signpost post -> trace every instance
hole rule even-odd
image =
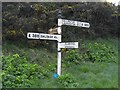
[[[57,73],[60,77],[61,73],[61,48],[59,48],[59,43],[62,43],[60,42],[62,41],[58,42],[58,48],[57,46],[58,50],[57,63]],[[60,9],[58,12],[58,19],[61,19],[62,17],[62,11]],[[58,31],[60,32],[60,36],[62,33],[62,29],[61,24],[60,26],[58,22]],[[61,38],[62,38],[63,37],[61,37]]]
[[[57,32],[59,33],[55,35],[55,34],[50,34],[38,33],[28,32],[27,34],[27,38],[30,39],[38,39],[53,40],[57,40],[58,41],[58,45],[57,50],[58,50],[57,63],[57,73],[60,77],[61,73],[61,48],[78,48],[78,42],[61,42],[62,35],[61,37],[62,31],[62,27],[60,26],[64,25],[73,26],[82,27],[89,28],[90,26],[90,24],[86,22],[74,21],[73,20],[61,19],[62,18],[62,14],[61,10],[59,10],[58,15],[58,25],[57,30],[54,30],[55,33]]]

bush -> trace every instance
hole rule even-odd
[[[76,50],[69,50],[71,51],[67,51],[65,58],[65,61],[69,63],[71,62],[79,64],[80,59],[81,60],[79,56],[79,55]]]
[[[37,78],[35,77],[39,78],[43,78],[47,77],[45,70],[44,70],[36,64],[34,64],[28,63],[27,58],[26,60],[25,56],[19,56],[18,54],[15,54],[7,56],[2,56],[3,67],[2,68],[3,70],[2,75],[1,73],[3,80],[2,78],[3,87],[30,87],[32,83],[31,84],[31,80]]]
[[[113,49],[113,48],[108,45],[100,43],[95,42],[93,43],[89,43],[85,45],[86,44],[82,44],[81,48],[85,50],[81,51],[81,52],[79,55],[75,50],[67,51],[65,58],[65,60],[67,63],[74,62],[76,64],[80,64],[81,61],[85,61],[98,62],[116,62],[114,63],[118,62],[114,60],[117,60],[115,59],[115,55],[116,55]]]
[[[115,51],[114,53],[113,48],[105,44],[94,42],[96,43],[89,43],[86,45],[83,44],[83,48],[87,49],[86,50],[86,52],[81,54],[81,58],[84,60],[87,60],[93,62],[97,61],[98,62],[117,62],[113,60],[115,60],[115,56],[114,58],[115,54]]]

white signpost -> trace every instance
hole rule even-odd
[[[39,39],[52,40],[56,40],[60,42],[61,42],[61,35],[54,35],[50,34],[38,33],[34,33],[31,32],[27,33],[27,38],[30,39]]]
[[[39,39],[40,38],[40,34],[38,33],[34,33],[30,32],[28,33],[27,34],[27,38],[30,39]]]
[[[74,42],[70,43],[65,43],[67,44],[59,42],[58,43],[58,55],[57,68],[57,73],[60,77],[61,73],[61,50],[60,52],[61,48],[78,48],[78,46],[77,42],[72,43]],[[90,26],[90,24],[86,22],[82,22],[78,21],[68,20],[59,18],[58,21],[58,27],[61,27],[59,29],[62,35],[62,33],[61,26],[64,25],[73,26],[82,27],[89,28]]]
[[[60,26],[64,25],[73,26],[82,27],[89,28],[90,26],[90,24],[86,22],[75,21],[71,20],[62,19],[58,19],[58,25]]]
[[[78,48],[78,42],[63,42],[65,43],[61,42],[63,43],[58,43],[58,48]]]
[[[49,34],[39,33],[28,32],[27,34],[27,38],[30,39],[38,39],[53,40],[57,40],[58,42],[58,52],[57,67],[57,73],[60,77],[61,73],[61,48],[78,48],[78,42],[61,42],[61,37],[62,39],[61,35],[62,33],[61,26],[64,25],[73,26],[82,27],[89,28],[90,26],[90,24],[86,22],[75,21],[71,20],[62,19],[58,19],[58,27],[56,32],[58,32],[58,34],[57,35],[53,34]]]
[[[53,40],[58,40],[56,41],[61,42],[61,35],[56,35],[48,34],[40,33],[40,39]]]

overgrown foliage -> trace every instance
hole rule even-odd
[[[32,85],[31,80],[37,78],[41,79],[42,78],[48,78],[46,71],[46,69],[43,70],[39,65],[35,64],[28,63],[28,62],[25,56],[19,56],[18,54],[15,54],[7,56],[2,56],[2,61],[3,65],[2,70],[3,68],[2,75],[1,73],[2,77],[3,87],[30,87]]]
[[[82,50],[80,54],[76,53],[78,52],[74,50],[68,51],[67,52],[65,57],[65,61],[69,63],[70,62],[72,62],[73,64],[73,62],[77,64],[80,64],[81,61],[85,61],[86,63],[86,61],[97,62],[113,62],[117,63],[117,61],[115,59],[116,54],[113,50],[113,48],[105,44],[95,42],[93,43],[88,43],[85,45],[86,44],[82,44]]]
[[[95,43],[89,43],[86,45],[83,44],[82,46],[85,50],[86,48],[86,52],[81,54],[82,55],[82,59],[86,60],[84,61],[98,62],[116,62],[117,63],[117,61],[115,61],[115,58],[116,54],[113,50],[113,48],[105,44],[101,43],[93,42]]]
[[[70,88],[68,87],[75,88],[117,88],[118,86],[118,64],[113,62],[117,62],[118,56],[117,58],[116,54],[118,50],[117,45],[118,42],[117,39],[111,39],[107,40],[99,39],[95,41],[91,40],[89,40],[85,41],[84,44],[81,45],[80,52],[72,50],[67,52],[66,60],[62,59],[62,74],[63,75],[58,78],[57,79],[53,78],[53,75],[56,71],[56,57],[55,53],[51,53],[47,51],[46,52],[46,48],[26,48],[22,43],[23,47],[17,44],[8,42],[3,44],[3,51],[4,56],[2,58],[3,66],[3,70],[2,74],[0,73],[2,76],[3,84],[3,88],[11,87],[28,88],[26,87],[35,88],[64,88],[62,87]],[[88,49],[91,55],[93,52],[92,57],[97,57],[96,53],[102,50],[102,52],[98,57],[103,53],[104,55],[110,54],[109,58],[105,58],[108,56],[103,56],[105,57],[103,61],[100,60],[96,58],[96,61],[92,61],[95,59],[91,59],[88,55],[84,57],[84,55],[88,53]],[[104,50],[105,48],[106,46],[106,50]],[[69,56],[72,55],[73,57]],[[19,53],[17,54],[14,53]],[[93,63],[90,62],[95,62]]]
[[[79,64],[81,60],[77,51],[75,50],[71,50],[66,52],[65,61],[68,63],[74,63]]]

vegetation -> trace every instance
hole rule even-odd
[[[35,3],[37,2],[31,3],[26,2],[22,3],[17,3],[19,2],[13,3],[9,2],[7,3],[3,3],[2,10],[3,17],[2,19],[3,31],[2,39],[3,37],[2,53],[3,51],[2,62],[3,66],[2,67],[2,73],[0,73],[2,77],[3,88],[11,88],[9,87],[16,88],[14,87],[23,88],[29,88],[27,87],[34,88],[118,88],[118,49],[119,51],[118,44],[118,29],[117,31],[119,25],[117,16],[118,14],[117,8],[114,4],[105,2],[103,3],[98,2],[94,2],[90,3],[91,2],[72,3],[68,2],[60,3],[50,3],[52,2],[46,3],[45,2]],[[56,59],[57,55],[56,41],[36,40],[28,40],[26,37],[27,32],[31,32],[48,33],[48,30],[51,28],[57,27],[58,9],[62,9],[62,18],[81,21],[90,23],[90,28],[70,27],[66,26],[62,26],[62,41],[66,42],[67,41],[78,41],[80,44],[78,49],[67,50],[65,47],[62,52],[62,75],[58,78],[55,79],[53,76],[54,73],[56,73],[56,67],[57,63]]]
[[[51,88],[60,88],[64,87],[79,88],[117,88],[118,86],[118,73],[118,54],[117,50],[118,50],[117,46],[116,46],[118,42],[117,39],[110,39],[106,40],[102,39],[98,39],[96,40],[89,40],[83,43],[86,47],[88,49],[89,47],[87,46],[91,45],[92,50],[95,51],[97,47],[94,47],[95,43],[99,43],[100,47],[102,43],[103,47],[104,46],[103,42],[106,42],[105,46],[110,46],[113,53],[107,58],[107,56],[100,61],[96,58],[96,62],[95,60],[93,64],[93,60],[95,59],[91,59],[87,56],[85,57],[83,56],[87,53],[87,49],[84,54],[83,51],[81,53],[77,53],[79,52],[75,50],[71,50],[64,53],[67,54],[63,57],[62,66],[62,74],[63,75],[58,78],[57,79],[53,78],[53,73],[55,73],[56,67],[56,54],[50,52],[45,50],[45,48],[33,48],[33,49],[25,47],[21,49],[24,45],[22,43],[20,47],[19,47],[13,44],[7,43],[8,44],[3,44],[3,52],[5,56],[2,56],[3,66],[3,71],[2,75],[3,79],[3,87],[26,87]],[[106,53],[107,51],[102,49],[105,47],[99,49],[97,52],[103,50],[102,53]],[[101,55],[96,54],[92,54],[96,57]],[[15,53],[19,53],[20,54],[15,54]],[[89,43],[94,42],[91,44]]]
[[[79,41],[80,38],[90,38],[105,37],[109,37],[109,36],[113,37],[117,36],[118,32],[118,19],[116,15],[117,15],[117,7],[113,5],[115,4],[105,2],[105,3],[96,2],[92,3],[88,2],[88,3],[49,3],[42,2],[38,3],[3,3],[3,21],[3,40],[15,41],[26,42],[32,47],[43,46],[44,44],[45,48],[49,49],[49,46],[51,46],[53,50],[55,48],[53,44],[55,44],[53,42],[49,41],[40,41],[39,42],[34,40],[32,41],[28,41],[26,37],[27,32],[39,32],[48,33],[48,30],[51,28],[57,27],[57,23],[58,9],[61,9],[63,18],[73,20],[81,21],[85,22],[89,22],[91,26],[90,27],[89,29],[77,27],[72,27],[64,26],[62,27],[63,35],[63,41],[72,41],[74,40]],[[69,37],[72,36],[74,37]]]
[[[39,64],[33,64],[27,63],[27,61],[25,57],[24,56],[20,56],[17,54],[12,54],[14,55],[10,55],[6,57],[4,56],[2,56],[2,60],[3,66],[2,68],[3,70],[2,74],[3,78],[3,86],[10,87],[30,87],[31,83],[30,80],[37,77],[38,78],[43,78],[47,77],[46,72],[47,71],[43,70],[40,66],[37,65]]]

